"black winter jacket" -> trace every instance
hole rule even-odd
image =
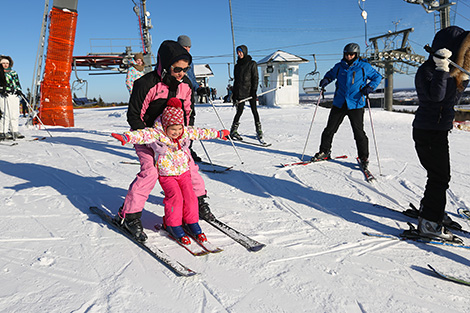
[[[415,118],[413,122],[413,127],[418,129],[446,131],[452,129],[452,124],[455,116],[454,105],[457,105],[463,93],[457,88],[457,82],[455,76],[448,72],[435,70],[436,65],[431,55],[428,60],[419,67],[415,77],[415,85],[419,102],[419,106],[415,114]],[[469,33],[458,27],[452,26],[437,33],[433,41],[432,46],[433,50],[436,51],[442,48],[448,48],[452,53],[451,60],[456,61],[458,56],[464,51],[468,51],[464,39]],[[462,82],[463,87],[460,90],[464,90],[469,80]]]
[[[234,68],[234,76],[233,95],[233,99],[237,100],[241,100],[251,96],[256,99],[256,92],[258,87],[258,83],[259,79],[258,74],[257,64],[249,55],[245,55],[243,59],[238,59],[237,63]]]

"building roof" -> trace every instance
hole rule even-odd
[[[257,62],[258,64],[262,64],[275,62],[286,63],[305,63],[309,62],[308,60],[298,56],[279,50],[277,50],[277,51],[265,57]]]
[[[199,64],[197,65],[193,64],[194,68],[194,72],[196,77],[199,78],[208,77],[212,77],[214,76],[213,72],[208,64]]]

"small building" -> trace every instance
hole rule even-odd
[[[200,64],[194,65],[193,63],[194,69],[194,73],[196,77],[196,81],[198,82],[200,86],[205,87],[209,86],[208,85],[209,78],[214,76],[213,72],[208,64]]]
[[[260,104],[271,106],[299,105],[299,64],[304,63],[308,63],[309,61],[301,57],[279,50],[269,55],[258,61],[258,65],[261,71],[260,76],[261,93],[277,88],[273,91],[260,96],[259,99]]]

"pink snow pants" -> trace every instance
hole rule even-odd
[[[141,166],[140,171],[130,186],[124,202],[122,213],[124,218],[126,214],[134,213],[142,211],[148,198],[158,179],[158,172],[155,165],[154,150],[146,145],[134,145],[135,150]],[[190,173],[193,189],[197,197],[202,196],[206,194],[205,185],[203,180],[198,171],[199,167],[194,162],[190,156]]]
[[[164,202],[165,218],[165,222],[167,226],[181,226],[183,223],[188,224],[197,223],[199,220],[198,201],[192,185],[190,171],[188,171],[178,176],[160,176],[159,179],[160,184],[165,194]]]

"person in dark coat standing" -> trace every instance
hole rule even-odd
[[[249,101],[255,123],[255,127],[258,139],[262,141],[263,134],[260,120],[256,105],[257,99],[257,92],[259,77],[258,75],[257,64],[248,53],[248,49],[245,45],[241,45],[236,48],[238,59],[234,69],[234,80],[232,101],[237,110],[231,126],[231,138],[234,140],[243,140],[243,138],[239,135],[238,130],[240,123],[239,121],[244,109],[245,102],[239,102],[242,100],[251,97]]]
[[[465,69],[470,71],[470,32],[456,26],[451,26],[439,31],[433,39],[432,48],[435,53],[424,63],[419,68],[415,77],[415,83],[419,104],[413,123],[413,139],[415,143],[415,148],[420,162],[427,172],[427,181],[423,197],[420,204],[420,210],[418,222],[418,229],[421,235],[429,237],[436,237],[451,241],[455,239],[452,233],[447,230],[442,226],[453,222],[445,215],[446,195],[450,180],[450,163],[448,134],[452,127],[455,114],[454,107],[459,101],[468,83],[468,76],[460,70],[449,65],[449,59]]]

